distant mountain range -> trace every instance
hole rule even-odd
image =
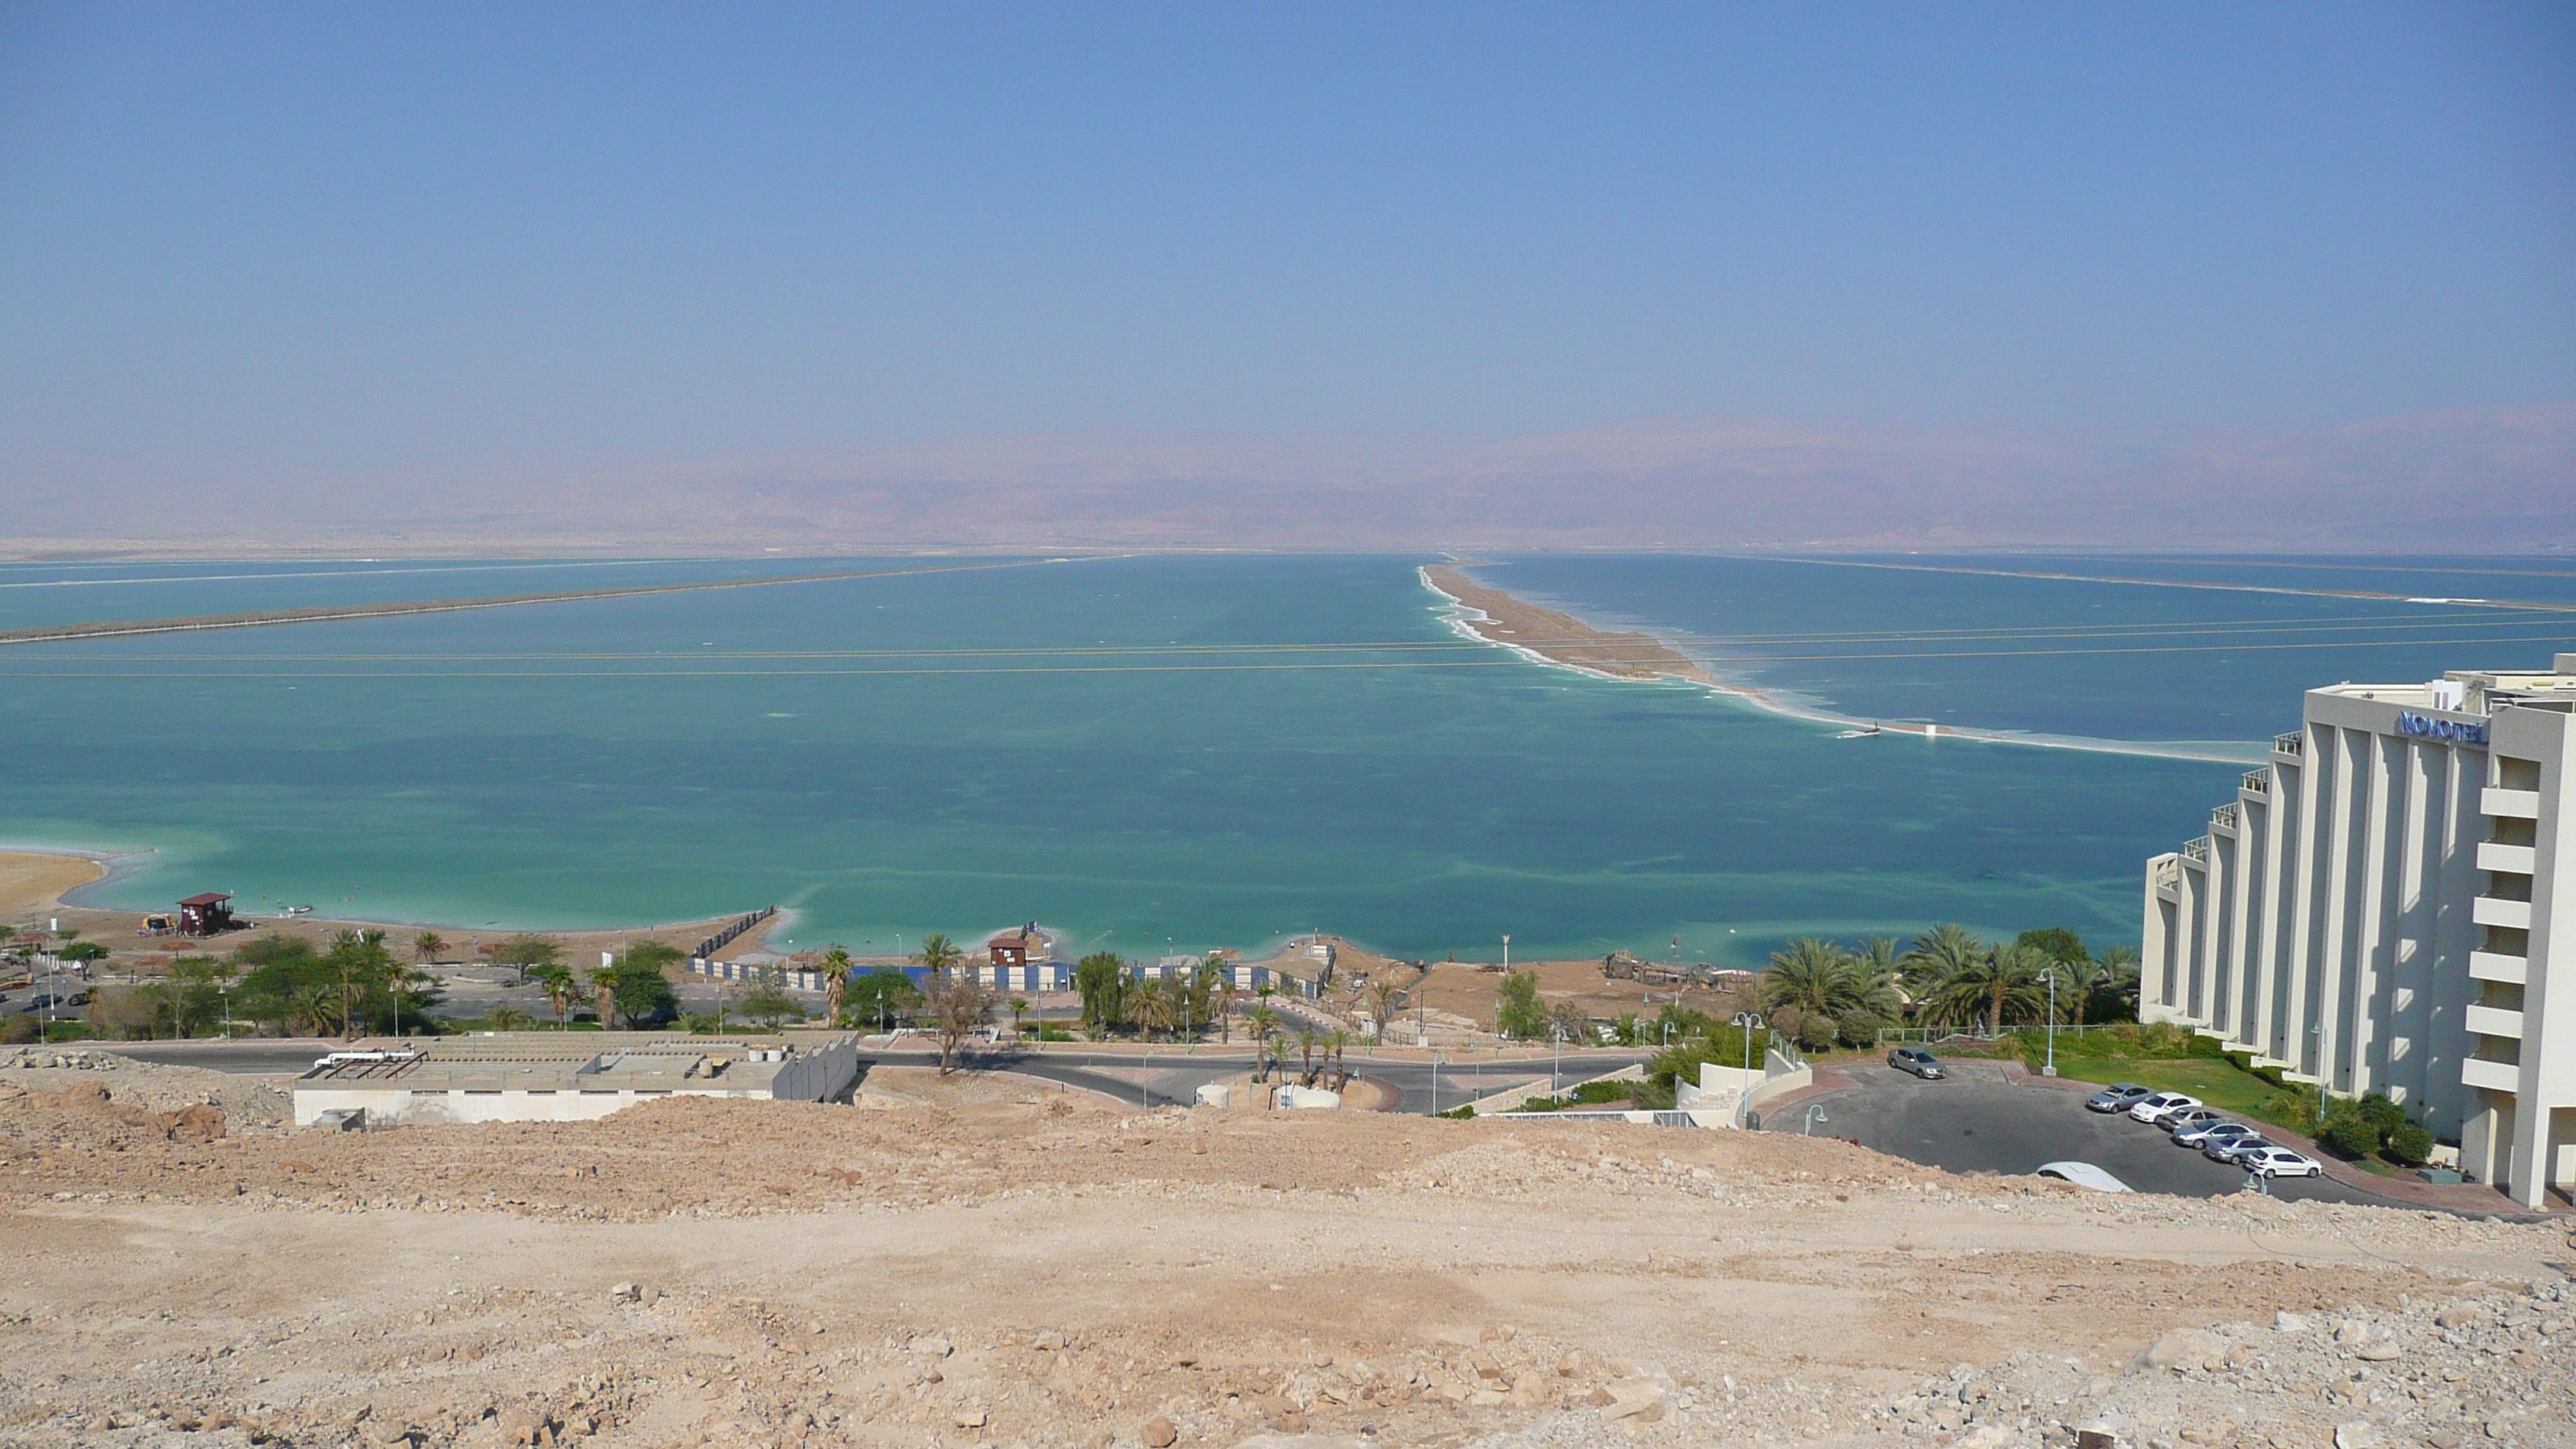
[[[138,480],[0,481],[13,518],[0,550],[19,558],[57,553],[686,553],[1207,548],[1390,550],[2079,547],[2225,551],[2470,552],[2576,549],[2576,402],[2395,417],[2331,430],[2209,437],[2166,443],[2085,444],[1997,434],[1718,419],[1644,421],[1489,445],[1292,438],[1042,437],[598,471],[577,478],[425,476],[167,488]]]

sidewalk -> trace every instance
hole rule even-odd
[[[2257,1128],[2270,1140],[2315,1159],[2332,1179],[2398,1205],[2465,1213],[2530,1215],[2530,1211],[2487,1184],[2434,1184],[2412,1177],[2384,1176],[2364,1170],[2329,1153],[2312,1139],[2270,1123],[2246,1119],[2247,1125]],[[2061,1077],[2051,1078],[2032,1073],[2016,1061],[1998,1062],[2007,1083],[2054,1089],[2090,1096],[2101,1084]],[[2567,1215],[2572,1209],[2554,1204],[2539,1211],[2547,1215]]]

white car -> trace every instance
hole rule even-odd
[[[2079,1161],[2059,1161],[2045,1164],[2036,1169],[2036,1175],[2068,1182],[2078,1186],[2105,1193],[2128,1193],[2134,1191],[2113,1175],[2093,1164]]]
[[[2235,1160],[2250,1173],[2264,1177],[2320,1177],[2323,1168],[2318,1161],[2285,1148],[2273,1146],[2257,1151],[2240,1154]]]
[[[2168,1114],[2200,1106],[2198,1099],[2180,1093],[2160,1092],[2140,1100],[2128,1110],[2133,1120],[2155,1124]]]

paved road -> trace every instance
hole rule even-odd
[[[2163,1131],[2121,1115],[2088,1112],[2079,1094],[2046,1087],[2010,1085],[1992,1063],[1957,1063],[1950,1079],[1928,1082],[1872,1062],[1840,1069],[1855,1080],[1857,1090],[1823,1097],[1816,1134],[1850,1138],[1878,1151],[1956,1172],[2028,1173],[2049,1160],[2092,1162],[2138,1191],[2212,1197],[2244,1188],[2245,1173],[2173,1144]],[[2272,1190],[2280,1197],[2384,1205],[2388,1202],[2332,1179],[2275,1179]],[[1800,1131],[1805,1106],[1794,1104],[1763,1124],[1770,1130]]]
[[[284,1039],[250,1039],[228,1042],[222,1040],[80,1044],[145,1062],[184,1066],[236,1074],[298,1074],[312,1066],[317,1058],[343,1045],[336,1041]]]
[[[1091,1053],[1059,1046],[1040,1053],[1000,1054],[975,1058],[975,1065],[999,1068],[1104,1093],[1122,1101],[1156,1105],[1190,1101],[1197,1085],[1249,1073],[1257,1063],[1251,1053],[1155,1056],[1144,1060],[1133,1054]],[[1344,1064],[1355,1075],[1381,1084],[1397,1092],[1396,1112],[1429,1113],[1436,1098],[1440,1109],[1451,1109],[1512,1084],[1551,1078],[1551,1062],[1510,1061],[1435,1065],[1424,1062],[1346,1056]],[[1569,1085],[1619,1069],[1640,1059],[1635,1053],[1567,1055],[1552,1076],[1558,1085]],[[869,1054],[877,1059],[911,1065],[935,1059],[935,1051],[882,1051]],[[1143,1065],[1151,1074],[1141,1082],[1125,1074]]]
[[[1199,1084],[1249,1073],[1256,1064],[1251,1052],[1153,1055],[1094,1053],[1058,1046],[1046,1051],[976,1057],[975,1065],[1002,1068],[1143,1104],[1188,1103]],[[1428,1113],[1436,1103],[1447,1110],[1517,1083],[1551,1077],[1549,1061],[1488,1061],[1440,1064],[1345,1055],[1345,1064],[1353,1073],[1395,1090],[1399,1112]],[[138,1060],[242,1074],[296,1074],[340,1044],[332,1041],[257,1039],[232,1042],[213,1041],[121,1043],[105,1048]],[[1566,1086],[1613,1071],[1640,1059],[1635,1053],[1567,1054],[1553,1080]],[[935,1049],[871,1051],[867,1058],[912,1066],[936,1059]],[[1142,1065],[1152,1073],[1142,1084],[1125,1074]]]

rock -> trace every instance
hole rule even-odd
[[[936,1358],[946,1358],[954,1352],[953,1343],[943,1335],[918,1335],[908,1340],[906,1347],[910,1352]]]
[[[2477,1306],[2469,1303],[2456,1303],[2441,1310],[2436,1316],[2435,1321],[2438,1326],[2445,1328],[2456,1328],[2468,1326],[2476,1322],[2479,1315]]]
[[[1956,1441],[1957,1449],[2005,1449],[2016,1442],[2018,1434],[2012,1426],[1998,1422],[1981,1425]]]
[[[2356,1353],[2355,1357],[2366,1362],[2392,1362],[2402,1357],[2402,1350],[2393,1338],[2382,1337],[2366,1342]]]
[[[2130,1366],[2132,1372],[2166,1370],[2177,1372],[2193,1369],[2215,1368],[2223,1362],[2226,1347],[2215,1335],[2201,1329],[2177,1329],[2168,1332],[2139,1353]]]
[[[1237,1442],[1232,1449],[1370,1449],[1369,1441],[1350,1435],[1294,1433],[1264,1433]]]
[[[639,1303],[642,1295],[640,1286],[631,1280],[614,1284],[610,1290],[611,1302],[622,1303]]]
[[[2337,1424],[2334,1429],[2333,1438],[2335,1449],[2373,1449],[2381,1442],[2378,1426],[2367,1420],[2356,1420]]]
[[[1615,1420],[1634,1419],[1644,1423],[1662,1419],[1671,1393],[1671,1384],[1658,1378],[1639,1378],[1624,1381],[1610,1388],[1609,1417]]]
[[[2307,1331],[2312,1325],[2311,1320],[2302,1315],[2286,1311],[2276,1311],[2274,1325],[2275,1331],[2283,1333],[2299,1333]]]
[[[961,1428],[980,1428],[985,1426],[988,1418],[988,1412],[981,1408],[960,1409],[954,1416],[954,1426]]]
[[[2351,1346],[2365,1341],[2370,1335],[2370,1326],[2358,1318],[2340,1321],[2334,1329],[2333,1340],[2337,1346]]]
[[[1055,1352],[1064,1350],[1070,1345],[1066,1335],[1057,1331],[1046,1331],[1038,1334],[1033,1341],[1032,1347],[1039,1351]]]
[[[1168,1417],[1157,1416],[1145,1424],[1141,1431],[1143,1442],[1150,1449],[1168,1449],[1178,1440],[1177,1428]]]

